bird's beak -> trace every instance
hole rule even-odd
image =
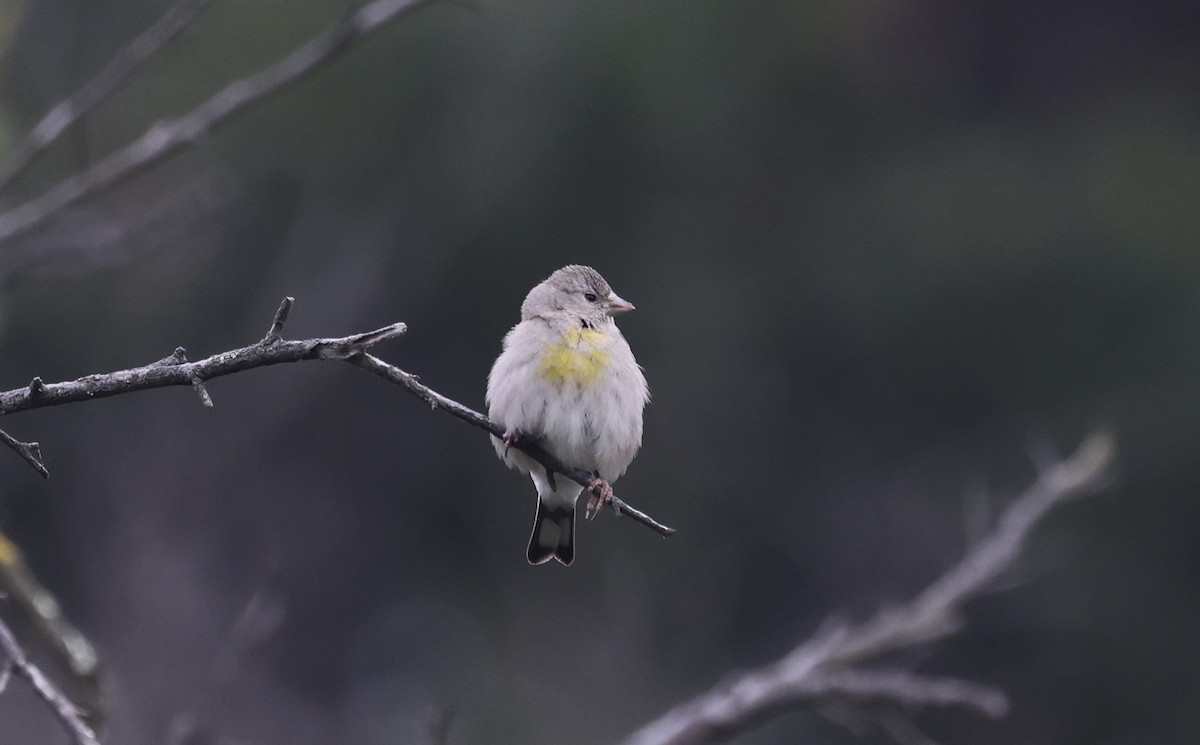
[[[613,316],[634,310],[636,306],[621,298],[612,291],[606,299],[605,305],[608,315]]]

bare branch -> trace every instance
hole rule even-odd
[[[70,735],[75,745],[99,745],[99,741],[91,729],[83,720],[81,713],[71,702],[28,657],[7,625],[0,619],[0,646],[3,650],[13,674],[25,680],[40,698],[48,704]]]
[[[22,140],[15,145],[0,168],[0,188],[6,186],[39,154],[85,114],[120,87],[160,48],[188,27],[214,0],[181,0],[176,5],[114,57],[99,73],[71,96],[55,105]]]
[[[867,672],[851,667],[890,651],[938,639],[958,628],[958,614],[965,601],[978,594],[1015,561],[1033,529],[1052,508],[1102,485],[1114,452],[1113,440],[1107,434],[1092,434],[1069,459],[1043,469],[1030,487],[1008,508],[993,531],[954,566],[906,605],[881,611],[861,625],[831,624],[776,662],[747,673],[667,712],[629,737],[624,745],[690,745],[719,741],[743,731],[777,711],[812,702],[816,698],[837,696],[858,700],[886,700],[908,706],[967,706],[993,717],[1002,716],[1008,706],[1002,692],[966,681],[922,678],[901,672]]]
[[[967,708],[994,719],[1002,718],[1008,711],[1008,700],[1004,693],[996,688],[960,679],[940,677],[925,677],[898,670],[865,670],[846,668],[829,672],[798,684],[789,691],[790,704],[805,698],[813,700],[836,696],[841,696],[861,702],[881,701],[895,703],[912,708],[937,707],[960,707]]]
[[[181,385],[193,386],[206,408],[214,405],[204,385],[209,380],[254,368],[317,359],[346,361],[401,386],[430,405],[494,435],[503,436],[503,429],[482,414],[446,397],[422,384],[412,375],[367,353],[376,344],[404,334],[406,325],[397,323],[371,331],[340,338],[320,338],[296,341],[283,340],[280,334],[292,307],[293,299],[289,297],[282,302],[265,337],[253,345],[217,354],[195,362],[188,362],[183,348],[179,347],[168,357],[141,367],[84,377],[63,383],[44,383],[35,378],[36,384],[0,393],[0,416],[26,410],[89,400],[154,388]],[[568,466],[543,450],[535,442],[514,444],[550,471],[560,473],[588,488],[593,478],[587,471]],[[675,531],[614,496],[611,503],[615,514],[626,516],[664,536],[671,536]],[[11,446],[29,460],[21,446],[36,448],[36,443],[20,443],[0,430],[0,438],[13,439]]]
[[[168,358],[140,367],[108,373],[89,375],[73,381],[41,384],[36,395],[31,395],[30,386],[0,392],[0,416],[21,411],[101,398],[148,389],[179,385],[194,386],[196,379],[206,381],[250,369],[306,360],[325,359],[344,360],[362,353],[364,347],[401,335],[407,328],[402,322],[370,332],[341,338],[319,338],[297,341],[279,340],[269,345],[259,343],[214,355],[195,362],[188,362],[181,348]]]
[[[41,456],[39,442],[22,442],[0,429],[0,441],[13,450],[19,455],[45,478],[50,476]],[[36,396],[36,389],[31,386],[27,391]]]
[[[102,159],[86,170],[64,180],[46,192],[0,215],[0,243],[29,233],[66,208],[106,187],[119,183],[155,163],[194,143],[241,111],[296,82],[336,59],[371,34],[425,4],[431,0],[374,0],[271,66],[245,78],[231,82],[209,99],[178,119],[159,121],[132,143]]]
[[[465,422],[502,438],[505,434],[505,429],[482,414],[442,395],[420,383],[417,377],[368,354],[363,354],[348,361],[389,381],[402,386],[435,409],[440,409]],[[566,465],[533,442],[515,441],[512,446],[524,452],[541,465],[550,473],[560,473],[586,488],[590,486],[594,479],[593,475],[584,470]],[[619,516],[626,516],[667,538],[677,532],[626,503],[613,494],[611,501],[613,512]]]
[[[1052,508],[1072,498],[1095,490],[1103,483],[1114,452],[1112,437],[1102,432],[1088,437],[1069,459],[1045,468],[1034,483],[1004,512],[992,533],[972,549],[962,560],[926,589],[908,605],[881,612],[861,627],[853,639],[847,639],[831,659],[845,661],[875,656],[896,648],[934,639],[953,631],[957,625],[957,611],[966,600],[982,591],[1016,559],[1033,529]]]

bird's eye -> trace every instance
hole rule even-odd
[[[585,299],[589,302],[596,302],[597,297],[594,293],[588,292],[584,294]]]

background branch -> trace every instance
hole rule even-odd
[[[0,592],[13,612],[12,620],[17,622],[25,640],[25,648],[35,648],[68,677],[63,682],[63,692],[86,711],[85,722],[92,728],[100,728],[107,714],[105,697],[101,682],[99,658],[92,644],[65,616],[61,605],[55,597],[40,581],[26,562],[23,552],[6,534],[0,531]]]
[[[178,119],[159,121],[132,143],[102,159],[86,170],[64,180],[41,195],[0,214],[0,243],[20,237],[37,228],[64,209],[108,186],[116,184],[198,140],[239,112],[292,84],[332,61],[374,32],[430,0],[374,0],[271,66],[227,85],[209,99]]]
[[[12,674],[25,680],[40,698],[48,704],[70,735],[75,745],[100,745],[92,729],[85,724],[79,711],[71,702],[28,657],[7,625],[0,619],[0,645],[8,661],[6,666]]]
[[[1069,459],[1045,468],[1031,486],[1004,512],[993,531],[974,547],[959,562],[906,605],[882,610],[861,625],[832,623],[778,661],[743,675],[671,710],[631,735],[623,745],[692,745],[723,740],[758,723],[776,711],[812,702],[816,698],[834,696],[858,701],[887,700],[908,706],[965,705],[996,718],[1008,709],[1002,692],[967,681],[922,678],[902,671],[866,673],[852,666],[893,650],[935,640],[958,628],[961,605],[980,592],[1015,560],[1035,526],[1055,506],[1102,486],[1115,449],[1110,436],[1100,433],[1089,436]]]
[[[35,377],[28,386],[0,393],[0,416],[32,409],[90,400],[155,388],[182,385],[192,386],[206,407],[214,404],[204,384],[208,380],[247,370],[279,364],[319,359],[347,361],[401,386],[431,405],[491,434],[503,436],[503,429],[483,415],[419,383],[417,377],[368,354],[369,349],[380,342],[402,335],[406,330],[405,324],[397,323],[372,331],[339,338],[321,338],[293,341],[283,340],[281,334],[295,300],[288,296],[280,305],[265,336],[255,344],[215,355],[190,363],[182,346],[169,356],[144,366],[102,374],[89,375],[72,381],[48,384]],[[513,446],[521,449],[549,470],[562,474],[586,487],[591,483],[592,475],[580,469],[567,466],[533,443],[518,443]],[[676,532],[613,495],[611,505],[616,514],[629,517],[666,537]],[[0,438],[33,464],[28,453],[36,449],[36,443],[22,443],[0,430]],[[43,464],[38,471],[47,475]],[[35,468],[42,464],[38,457]]]
[[[34,158],[55,141],[86,113],[125,83],[156,51],[188,27],[214,0],[182,0],[164,14],[160,19],[116,55],[102,70],[71,96],[59,102],[12,148],[0,169],[0,189],[9,184]]]

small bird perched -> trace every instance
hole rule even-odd
[[[490,418],[505,429],[505,437],[491,437],[498,456],[509,466],[529,474],[538,492],[537,512],[527,554],[530,564],[542,564],[553,558],[567,566],[574,560],[574,507],[583,487],[567,478],[553,479],[538,463],[510,445],[518,441],[534,441],[564,463],[593,473],[592,489],[611,496],[611,483],[624,473],[641,445],[644,407],[650,398],[646,380],[613,316],[633,310],[635,306],[619,297],[599,273],[588,266],[570,265],[558,270],[530,291],[521,306],[521,321],[509,331],[488,378],[487,397]]]

